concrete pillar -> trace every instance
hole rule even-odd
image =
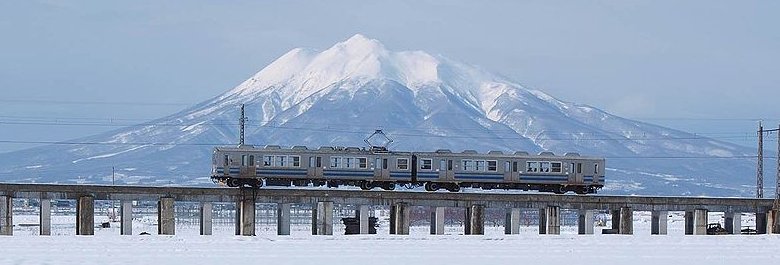
[[[243,196],[239,203],[237,211],[238,227],[238,235],[247,236],[256,236],[255,226],[256,202],[254,196]]]
[[[290,219],[291,209],[291,204],[287,203],[277,203],[277,235],[290,235],[291,223]]]
[[[132,235],[132,210],[133,206],[132,201],[128,200],[122,200],[120,203],[120,235]]]
[[[684,223],[685,229],[685,235],[693,235],[694,231],[694,212],[692,211],[685,211],[684,215],[685,225]]]
[[[668,221],[668,211],[651,211],[651,235],[667,235]]]
[[[435,235],[443,235],[444,233],[445,215],[445,207],[435,207],[433,212],[432,210],[431,215],[431,221],[430,234]]]
[[[90,196],[82,196],[78,198],[76,208],[77,215],[76,222],[76,235],[94,235],[94,198]]]
[[[315,208],[312,209],[312,235],[333,235],[333,202],[318,202]]]
[[[543,209],[540,209],[540,234],[556,234],[554,235],[560,234],[560,208],[557,206],[549,206]]]
[[[369,234],[369,220],[370,216],[369,215],[370,209],[369,205],[359,205],[356,210],[356,216],[359,220],[359,233],[362,234]]]
[[[235,227],[234,226],[235,235],[241,235],[241,212],[240,214],[242,201],[239,197],[238,201],[237,199],[235,205],[234,223]]]
[[[484,205],[472,205],[466,209],[464,234],[469,235],[484,235]]]
[[[548,234],[552,234],[556,235],[560,234],[560,208],[557,206],[550,206],[548,207],[547,208],[547,212],[548,216],[547,217],[548,226],[547,230]]]
[[[212,235],[213,231],[213,206],[211,202],[201,202],[200,207],[200,235]]]
[[[741,213],[729,212],[725,212],[724,215],[724,227],[728,233],[729,234],[741,234]]]
[[[8,196],[0,195],[0,235],[4,235],[9,236],[13,235],[13,210],[12,197]]]
[[[708,212],[706,209],[698,209],[694,210],[694,229],[693,234],[696,235],[706,235]]]
[[[520,222],[520,210],[522,209],[516,208],[507,209],[505,224],[505,234],[519,234]]]
[[[617,210],[612,210],[610,211],[611,215],[611,229],[613,229],[615,231],[619,231],[620,223],[620,211],[619,209]]]
[[[766,234],[767,232],[767,213],[763,212],[757,212],[755,215],[755,225],[756,233],[759,234]]]
[[[405,235],[409,235],[410,221],[409,215],[410,211],[409,207],[407,203],[397,203],[392,206],[390,214],[390,234]]]
[[[578,234],[582,235],[587,234],[594,234],[594,212],[591,210],[580,209],[578,213]]]
[[[40,235],[51,235],[51,199],[40,199],[39,202],[40,214],[39,218],[40,230]]]
[[[174,199],[169,197],[162,197],[158,202],[158,235],[175,235],[175,214]]]
[[[767,233],[770,234],[780,234],[780,211],[776,210],[770,210],[768,214],[767,229]]]
[[[618,229],[619,234],[628,235],[632,235],[633,233],[633,211],[628,207],[621,207],[620,212],[620,216],[619,231]]]

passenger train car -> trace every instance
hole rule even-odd
[[[369,149],[353,147],[322,147],[316,150],[301,146],[286,148],[275,146],[256,147],[246,145],[237,147],[216,147],[213,153],[212,181],[232,187],[245,186],[322,186],[337,187],[341,185],[356,186],[366,190],[376,187],[392,191],[397,185],[409,188],[422,186],[428,191],[443,189],[454,192],[466,187],[489,189],[508,189],[535,190],[562,194],[571,191],[579,194],[596,193],[604,184],[605,159],[601,158],[586,157],[573,153],[557,156],[549,152],[532,155],[525,152],[507,154],[494,150],[483,155],[470,149],[456,154],[448,150],[438,150],[434,152],[393,152],[382,149]]]

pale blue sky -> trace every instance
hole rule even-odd
[[[567,101],[587,104],[621,115],[753,146],[756,120],[763,119],[773,128],[780,120],[780,15],[780,1],[487,1],[219,1],[24,1],[0,1],[0,141],[61,141],[118,128],[106,125],[108,120],[120,125],[161,117],[214,96],[235,86],[287,51],[296,47],[326,48],[357,33],[381,40],[391,50],[424,50],[480,66]],[[17,150],[27,145],[0,143],[0,152]],[[55,120],[68,125],[15,124],[38,120],[48,124]],[[96,122],[102,126],[83,125]]]

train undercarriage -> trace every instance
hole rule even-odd
[[[335,188],[341,186],[355,186],[367,191],[376,188],[387,190],[393,190],[397,187],[403,187],[408,189],[412,189],[422,187],[427,191],[431,191],[446,190],[452,192],[457,192],[464,188],[480,188],[484,190],[502,189],[505,190],[522,190],[526,191],[533,190],[543,192],[551,192],[557,194],[564,194],[568,192],[573,192],[577,194],[594,194],[603,186],[593,185],[572,185],[550,184],[514,183],[461,182],[459,182],[407,181],[354,180],[352,179],[310,179],[256,178],[236,178],[224,176],[212,177],[212,181],[217,184],[230,187],[250,187],[257,188],[269,186],[284,187],[304,187],[311,186],[318,187],[323,186]]]

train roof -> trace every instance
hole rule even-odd
[[[427,154],[433,154],[462,157],[477,155],[484,155],[508,157],[521,156],[557,157],[568,157],[597,158],[595,157],[582,156],[578,153],[572,152],[565,153],[561,155],[556,155],[552,152],[546,151],[541,152],[535,155],[532,155],[524,151],[518,151],[507,153],[500,151],[489,151],[486,153],[480,153],[475,150],[467,149],[460,152],[453,152],[448,149],[439,149],[435,151],[416,152],[408,151],[386,151],[376,152],[370,149],[358,147],[326,146],[322,146],[317,149],[311,149],[305,146],[300,146],[284,147],[277,145],[267,145],[262,147],[258,147],[249,145],[244,145],[235,147],[228,146],[215,147],[215,151],[226,151],[267,150],[276,150],[284,152],[306,151],[323,152],[329,153],[332,152],[358,153],[367,155],[372,154],[385,153],[401,155],[405,155],[418,154],[422,155]]]

